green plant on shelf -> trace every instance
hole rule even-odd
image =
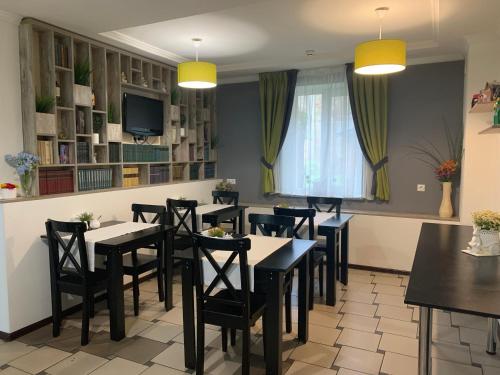
[[[36,112],[41,113],[50,113],[53,107],[55,102],[55,98],[51,96],[43,95],[39,95],[41,96],[36,96],[35,104],[36,108]]]
[[[87,59],[86,61],[80,62],[75,63],[74,68],[74,78],[75,84],[88,86],[89,84],[91,71],[90,66],[89,60]]]
[[[107,114],[108,120],[107,118],[108,123],[118,123],[116,109],[113,103],[109,103],[108,106],[108,110]]]

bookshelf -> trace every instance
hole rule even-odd
[[[38,195],[95,191],[106,189],[201,180],[216,177],[216,149],[215,94],[214,90],[188,90],[177,87],[177,68],[33,19],[24,19],[20,26],[20,52],[24,149],[40,156],[43,160],[36,177],[36,191]],[[164,132],[163,136],[149,137],[147,144],[135,144],[132,135],[122,131],[122,97],[125,92],[161,100],[164,104]],[[54,98],[54,105],[49,114],[36,113],[35,100],[36,96],[48,96]],[[88,62],[91,73],[87,85],[75,85],[75,72],[78,66]],[[40,121],[43,116],[50,121]]]

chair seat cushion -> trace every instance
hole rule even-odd
[[[231,306],[209,299],[205,304],[205,312],[208,312],[220,314],[224,314],[237,316],[241,316],[242,312],[242,308],[235,306]],[[265,307],[265,295],[250,293],[250,316],[252,321],[257,320],[262,314]],[[234,300],[232,294],[226,289],[220,291],[211,297],[229,301]],[[240,298],[242,292],[238,290],[236,292],[237,298]]]
[[[123,256],[123,265],[124,273],[127,274],[141,273],[157,268],[159,260],[156,255],[141,254],[137,253],[137,261],[136,265],[133,264],[132,255],[131,253],[128,253]]]

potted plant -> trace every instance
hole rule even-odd
[[[0,184],[0,199],[12,199],[16,198],[17,194],[17,185],[10,183],[4,183]]]
[[[500,250],[500,213],[489,210],[476,211],[472,214],[474,226],[474,236],[479,236],[479,242],[477,247],[481,250],[490,252],[491,253],[498,253]]]
[[[35,178],[35,172],[40,163],[40,158],[37,156],[30,153],[25,152],[21,152],[16,155],[7,154],[5,157],[6,162],[15,169],[20,178],[21,187],[25,197],[31,197],[32,195],[34,176]]]
[[[42,95],[40,96],[36,96],[35,105],[36,110],[35,119],[36,131],[40,134],[47,134],[56,135],[56,125],[55,116],[52,112],[55,101],[55,97]]]
[[[218,191],[233,191],[234,185],[227,181],[228,180],[224,180],[218,183],[217,182],[215,189]]]
[[[451,200],[452,184],[454,179],[459,173],[463,153],[462,132],[457,132],[454,136],[449,128],[445,125],[445,131],[448,149],[448,153],[444,154],[438,147],[428,140],[409,146],[409,147],[419,160],[431,167],[434,172],[435,176],[442,186],[442,198],[439,210],[439,216],[445,218],[453,217],[453,209]]]
[[[113,142],[121,142],[122,138],[122,134],[120,121],[116,111],[116,109],[113,103],[108,103],[107,122],[107,137],[108,141]]]
[[[73,88],[74,96],[74,104],[83,106],[90,107],[92,106],[92,92],[90,86],[89,88],[91,70],[89,61],[88,59],[82,62],[76,62],[74,66],[74,84]]]

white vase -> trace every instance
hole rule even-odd
[[[490,248],[494,245],[500,244],[500,236],[499,231],[489,230],[484,230],[482,229],[478,231],[478,232],[481,243],[481,247],[484,248]]]
[[[92,136],[92,143],[95,144],[99,144],[100,142],[100,137],[99,133],[93,133]]]
[[[453,216],[453,209],[451,200],[452,184],[451,182],[442,182],[442,199],[441,204],[439,210],[439,216],[443,218],[449,218]]]

